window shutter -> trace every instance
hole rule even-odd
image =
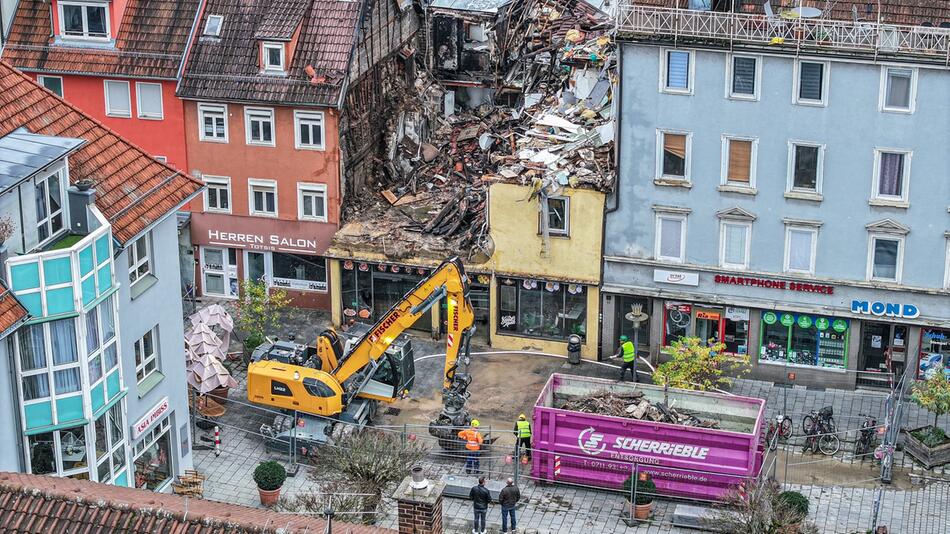
[[[729,140],[729,155],[727,181],[732,182],[740,182],[746,184],[750,183],[751,158],[752,142],[740,140]]]
[[[800,79],[799,98],[810,100],[822,100],[823,75],[823,64],[817,63],[808,63],[804,62],[800,64]]]
[[[733,85],[732,92],[738,94],[755,95],[755,80],[756,62],[755,58],[737,57],[733,59]]]
[[[152,117],[161,117],[163,114],[162,103],[161,86],[154,84],[137,84],[137,90],[139,93],[139,106],[140,104],[139,114],[143,116]]]
[[[903,170],[904,154],[896,153],[881,153],[880,160],[879,186],[878,191],[880,195],[893,196],[898,197],[902,195]]]
[[[685,160],[686,156],[686,135],[676,134],[663,134],[664,144],[664,151],[671,153]]]
[[[130,106],[129,86],[121,82],[107,82],[109,101],[109,107],[111,112],[115,114],[123,114],[127,115],[131,113]]]
[[[667,57],[667,88],[688,89],[689,85],[689,53],[682,51],[669,51]]]

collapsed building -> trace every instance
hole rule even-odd
[[[600,265],[584,265],[575,258],[600,256],[604,199],[614,184],[613,79],[616,59],[608,18],[584,2],[528,0],[499,4],[487,0],[436,1],[424,12],[425,52],[412,83],[393,85],[382,146],[370,184],[344,200],[343,222],[330,247],[332,316],[336,324],[375,320],[444,258],[460,256],[471,274],[473,303],[481,343],[562,352],[569,337],[578,336],[585,357],[596,357]],[[416,326],[437,336],[442,329],[441,311],[436,307]],[[475,4],[492,5],[492,12],[469,9]]]

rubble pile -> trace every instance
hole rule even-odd
[[[716,421],[699,419],[693,415],[674,408],[663,403],[653,403],[644,397],[642,392],[637,391],[630,394],[622,395],[604,393],[572,400],[563,403],[560,407],[562,409],[587,413],[612,416],[706,428],[718,428],[720,424]]]
[[[422,68],[412,87],[394,91],[393,97],[400,100],[387,129],[388,153],[379,162],[374,195],[350,195],[344,208],[344,220],[361,222],[336,235],[335,243],[346,245],[389,240],[394,246],[386,253],[395,258],[428,254],[492,255],[486,214],[488,185],[500,180],[531,187],[530,199],[537,198],[543,203],[566,187],[586,187],[608,192],[614,183],[611,74],[614,70],[615,48],[610,38],[591,28],[605,21],[586,15],[582,22],[566,16],[561,0],[528,0],[514,3],[519,11],[509,10],[496,25],[506,29],[500,35],[509,41],[498,67],[506,67],[504,78],[495,89],[495,102],[515,102],[513,106],[485,103],[469,110],[446,109],[446,88]],[[369,225],[386,229],[386,236]]]

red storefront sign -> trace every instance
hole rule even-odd
[[[201,213],[193,213],[191,219],[192,244],[231,247],[251,250],[272,251],[305,254],[321,254],[325,253],[337,228],[335,224],[304,221],[291,221],[271,218]]]
[[[823,294],[830,295],[834,293],[834,287],[830,285],[819,284],[767,279],[763,278],[723,275],[716,274],[713,281],[718,284],[735,285],[755,287],[761,287],[771,289]]]

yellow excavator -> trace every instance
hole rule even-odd
[[[430,423],[430,433],[439,438],[444,447],[455,448],[456,436],[450,427],[468,425],[471,419],[465,408],[471,376],[458,369],[460,351],[464,350],[463,365],[467,367],[470,338],[473,332],[474,314],[468,295],[470,283],[460,259],[452,258],[444,262],[410,291],[374,324],[345,343],[334,330],[323,331],[312,347],[284,341],[264,344],[255,351],[248,369],[248,401],[281,410],[288,416],[277,416],[274,425],[262,425],[261,432],[275,443],[285,445],[294,440],[312,444],[324,443],[330,437],[337,420],[358,425],[365,425],[371,418],[379,401],[390,403],[408,394],[414,382],[415,370],[409,341],[397,342],[397,338],[431,307],[445,298],[447,315],[446,350],[443,385],[443,410],[439,417]]]

